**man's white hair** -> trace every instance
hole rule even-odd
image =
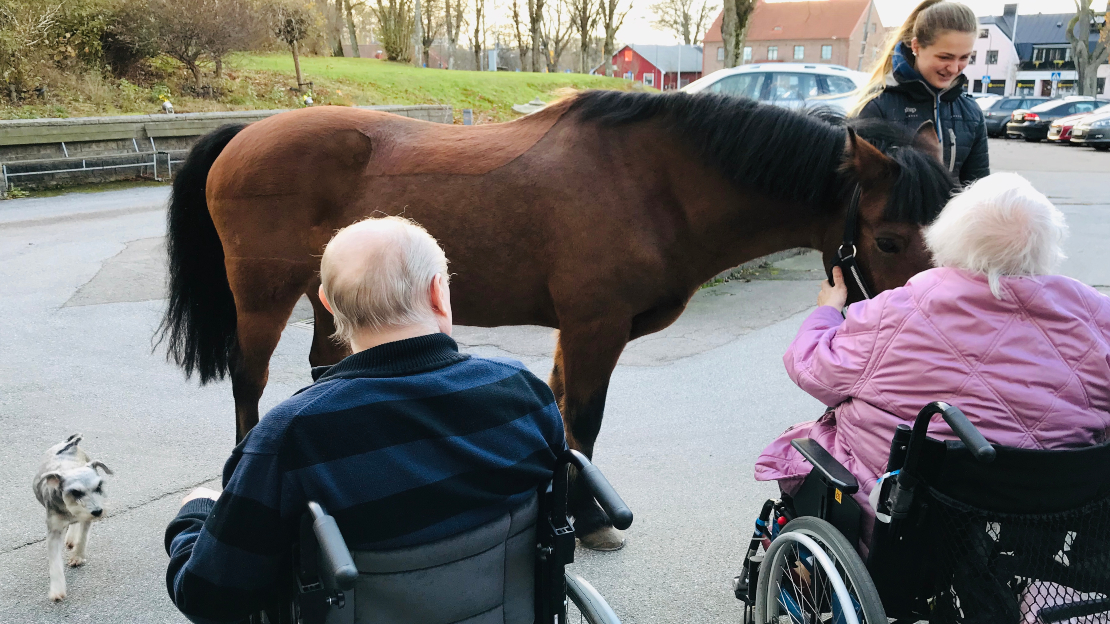
[[[349,344],[358,330],[375,331],[424,323],[434,319],[430,298],[430,287],[435,275],[441,274],[448,280],[446,256],[435,239],[420,225],[408,219],[395,217],[369,218],[339,230],[325,249],[321,262],[321,281],[326,296],[331,305],[336,329],[332,339]],[[384,235],[383,244],[368,248],[353,260],[348,252],[342,259],[336,257],[340,252],[328,253],[345,232],[369,227]]]
[[[986,274],[993,294],[1001,300],[1000,277],[1051,274],[1065,257],[1061,246],[1068,233],[1064,215],[1026,179],[1014,173],[996,173],[978,180],[950,201],[933,224],[926,229],[925,241],[938,266],[959,268]]]

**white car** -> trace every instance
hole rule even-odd
[[[685,86],[681,90],[690,93],[719,93],[749,98],[776,105],[795,109],[827,106],[845,113],[858,96],[857,90],[866,84],[869,75],[837,65],[802,63],[779,63],[775,62],[746,65],[716,71]]]

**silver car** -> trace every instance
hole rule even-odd
[[[794,109],[824,106],[846,112],[858,95],[857,90],[866,84],[869,75],[837,65],[802,63],[760,63],[719,70],[685,86],[681,90],[690,93],[709,92],[745,97],[767,103]]]

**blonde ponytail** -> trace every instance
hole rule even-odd
[[[857,116],[867,103],[879,95],[885,87],[886,76],[893,71],[893,53],[899,42],[904,44],[903,52],[912,63],[916,61],[910,48],[912,40],[916,38],[920,46],[925,47],[932,45],[943,32],[950,31],[977,33],[978,29],[978,21],[973,11],[966,5],[946,0],[924,0],[913,10],[899,30],[893,33],[883,47],[883,54],[872,69],[868,82],[859,91],[859,98],[849,111],[850,116]]]

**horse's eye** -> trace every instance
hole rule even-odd
[[[876,238],[876,244],[878,249],[884,253],[893,254],[898,253],[900,250],[898,244],[893,239],[887,238]]]

